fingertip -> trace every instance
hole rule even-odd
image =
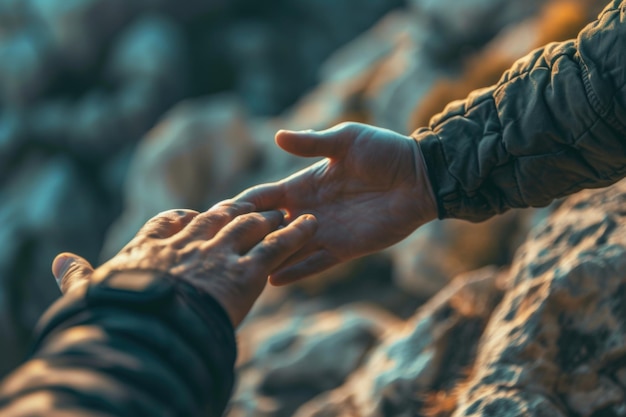
[[[296,131],[286,130],[282,130],[281,128],[275,135],[275,139],[274,137],[275,142],[281,149],[286,150],[288,151],[289,147],[289,139],[298,134],[297,133]]]
[[[307,213],[299,216],[291,225],[297,226],[301,228],[304,228],[305,232],[309,235],[313,235],[316,231],[318,227],[318,221],[316,217],[312,214]]]
[[[344,150],[343,130],[336,127],[322,131],[316,131],[312,130],[298,131],[281,130],[276,133],[275,140],[278,146],[284,150],[297,156],[306,157],[323,157],[336,158],[341,156]]]
[[[315,225],[317,225],[318,221],[318,220],[315,215],[314,215],[310,213],[305,213],[298,217],[298,220],[306,224]]]
[[[302,274],[299,267],[300,263],[295,265],[288,266],[274,271],[268,276],[268,280],[271,285],[277,287],[285,286],[291,284],[307,277],[310,274]]]
[[[274,225],[274,228],[278,228],[283,222],[284,218],[284,212],[280,210],[269,210],[271,211],[266,211],[259,213]]]
[[[308,156],[306,154],[310,145],[310,141],[315,139],[316,131],[309,129],[307,130],[296,131],[290,130],[279,130],[275,136],[275,142],[280,148],[288,152],[301,156]]]
[[[275,137],[276,138],[280,137],[284,137],[300,135],[314,134],[316,131],[312,129],[299,130],[281,129],[276,132]]]
[[[284,204],[284,186],[280,183],[268,183],[255,186],[243,191],[232,200],[234,201],[251,203],[254,207],[254,211],[263,211],[277,208]]]
[[[56,256],[53,261],[51,266],[52,272],[58,283],[62,279],[73,263],[76,262],[76,257],[73,253],[65,252]]]
[[[338,264],[340,262],[335,258],[330,256],[326,250],[321,249],[309,255],[306,259],[302,260],[297,263],[275,270],[271,273],[269,279],[272,286],[284,286],[322,272]]]
[[[288,281],[283,279],[282,280],[280,275],[278,274],[271,274],[268,278],[268,280],[269,284],[275,287],[280,287],[288,285],[290,283],[296,281]]]

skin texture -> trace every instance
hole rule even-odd
[[[270,277],[270,282],[275,285],[287,284],[354,258],[378,251],[402,240],[417,228],[437,216],[436,204],[427,176],[425,165],[416,141],[412,138],[384,129],[357,123],[344,123],[324,131],[278,131],[275,142],[287,152],[304,157],[324,157],[326,158],[293,175],[278,182],[256,186],[241,193],[234,201],[252,202],[260,210],[284,210],[285,224],[290,225],[302,214],[309,213],[317,217],[319,225],[314,237],[285,261]]]
[[[72,253],[62,253],[55,258],[52,265],[52,271],[62,292],[66,293],[81,285],[86,284],[91,277],[108,274],[113,271],[138,270],[149,270],[166,272],[193,285],[199,290],[212,295],[225,309],[236,328],[242,321],[266,285],[268,275],[309,241],[315,233],[317,222],[313,215],[301,216],[284,228],[283,214],[279,211],[254,212],[255,206],[249,203],[225,201],[202,213],[190,210],[174,210],[163,212],[148,221],[131,241],[112,259],[95,269],[84,259]]]

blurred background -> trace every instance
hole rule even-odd
[[[547,42],[571,38],[604,7],[604,1],[585,0],[213,0],[0,0],[0,376],[22,360],[30,333],[43,310],[60,295],[50,272],[51,259],[60,251],[74,251],[96,265],[116,253],[148,218],[165,209],[183,207],[202,210],[250,185],[281,178],[310,163],[282,153],[272,142],[276,129],[322,129],[347,120],[371,123],[407,134],[425,123],[451,100],[464,97],[470,90],[494,83],[514,60]],[[478,225],[455,222],[433,223],[390,250],[286,289],[268,291],[240,335],[240,370],[242,383],[233,406],[233,415],[289,415],[313,397],[342,384],[380,339],[380,329],[410,318],[419,306],[462,273],[488,265],[507,266],[514,251],[541,212],[522,211]],[[326,331],[329,338],[317,338],[314,346],[303,343],[292,354],[290,363],[277,363],[271,352],[282,351],[321,322],[337,323],[336,313],[357,304],[369,313],[351,312],[341,332]],[[353,346],[344,356],[335,352]]]

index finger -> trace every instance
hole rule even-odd
[[[258,211],[264,211],[277,209],[285,207],[286,202],[284,184],[278,182],[270,183],[258,185],[243,191],[232,199],[236,202],[246,202],[254,204]]]
[[[299,250],[314,237],[317,227],[317,220],[312,214],[306,214],[299,217],[293,222],[283,228],[269,234],[264,239],[248,252],[247,257],[251,264],[263,270],[266,276],[279,266],[287,259]]]

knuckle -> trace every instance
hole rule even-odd
[[[229,201],[228,203],[224,203],[223,208],[226,213],[233,217],[240,213],[245,212],[251,210],[253,206],[252,203],[241,201]]]
[[[210,213],[206,213],[199,216],[196,223],[202,225],[207,224],[220,223],[225,221],[230,217],[225,213],[220,211],[218,212]]]
[[[191,216],[194,217],[200,213],[196,211],[188,209],[173,209],[171,210],[163,211],[152,218],[146,222],[146,226],[153,227],[166,227],[179,222],[184,219]]]
[[[235,221],[240,228],[250,228],[262,223],[265,219],[261,214],[257,213],[251,213],[239,216],[233,220]]]
[[[200,231],[205,229],[209,227],[222,225],[228,222],[230,218],[228,215],[222,212],[215,212],[211,213],[204,213],[195,218],[190,225],[190,229],[194,231]]]
[[[74,262],[67,270],[61,279],[61,282],[65,283],[85,276],[90,272],[90,268],[85,265],[80,263]]]
[[[157,218],[159,219],[154,219],[148,222],[144,227],[139,233],[139,236],[144,236],[148,238],[159,238],[164,229],[168,229],[172,224],[172,222],[165,218]]]

